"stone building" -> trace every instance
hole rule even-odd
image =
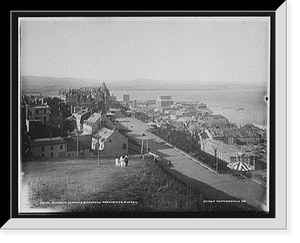
[[[84,107],[94,111],[101,112],[106,112],[109,108],[110,93],[105,83],[103,81],[103,83],[100,87],[94,88],[90,88],[82,87],[78,89],[68,88],[70,89],[64,90],[60,90],[60,96],[71,109],[72,112],[76,112],[77,107],[81,108]]]
[[[107,157],[112,157],[116,156],[127,155],[128,153],[128,138],[123,135],[117,130],[113,129],[114,130],[111,130],[107,128],[103,128],[97,132],[93,134],[92,138],[92,142],[91,149],[95,151],[95,154],[100,145],[98,144],[102,143],[103,145],[103,149],[99,151],[101,158],[102,156]]]
[[[156,104],[157,108],[169,107],[173,105],[174,103],[174,101],[173,101],[171,96],[158,96],[158,98],[156,100]]]
[[[50,107],[47,105],[29,105],[27,106],[26,115],[26,119],[29,120],[39,120],[43,123],[45,124],[49,124],[50,120]]]
[[[255,169],[255,160],[256,158],[254,154],[245,152],[245,151],[238,148],[237,146],[233,145],[229,145],[217,140],[211,139],[201,140],[200,143],[201,151],[205,153],[211,157],[212,158],[218,159],[219,162],[227,164],[235,162],[240,162],[238,161],[245,163],[251,167],[249,168]]]
[[[31,152],[33,156],[33,157],[37,157],[54,158],[65,157],[66,153],[66,141],[61,137],[54,137],[52,138],[45,138],[35,139],[31,141]]]

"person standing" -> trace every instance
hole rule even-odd
[[[125,166],[125,160],[123,156],[121,156],[120,159],[120,166],[123,167]]]
[[[117,155],[115,161],[115,166],[118,167],[119,167],[119,159]]]
[[[127,155],[125,157],[125,165],[127,168],[129,160],[129,159]]]

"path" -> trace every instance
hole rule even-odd
[[[118,121],[123,125],[131,130],[128,134],[136,139],[141,145],[143,140],[144,146],[148,143],[151,152],[155,153],[171,162],[171,166],[167,169],[187,183],[188,183],[196,189],[200,190],[208,199],[229,199],[233,197],[244,201],[260,210],[267,211],[266,202],[266,188],[252,180],[248,179],[245,180],[237,179],[229,174],[217,174],[212,170],[204,165],[204,162],[201,166],[201,160],[197,163],[190,157],[178,149],[174,149],[171,144],[167,144],[161,139],[146,130],[151,127],[139,120],[134,118],[119,118]]]

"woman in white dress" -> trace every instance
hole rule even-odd
[[[121,156],[120,159],[120,166],[123,167],[125,166],[125,160],[123,156]]]
[[[115,166],[118,167],[119,167],[119,159],[120,158],[116,157],[115,162]]]

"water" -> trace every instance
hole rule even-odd
[[[268,103],[264,100],[267,95],[267,90],[259,89],[244,89],[242,90],[171,90],[163,91],[159,90],[145,91],[126,91],[110,90],[117,98],[117,100],[123,100],[123,94],[129,94],[131,100],[155,100],[160,95],[171,95],[174,101],[205,102],[214,113],[223,115],[232,122],[239,124],[253,123],[257,124],[264,125],[264,120],[267,120],[268,114]]]

